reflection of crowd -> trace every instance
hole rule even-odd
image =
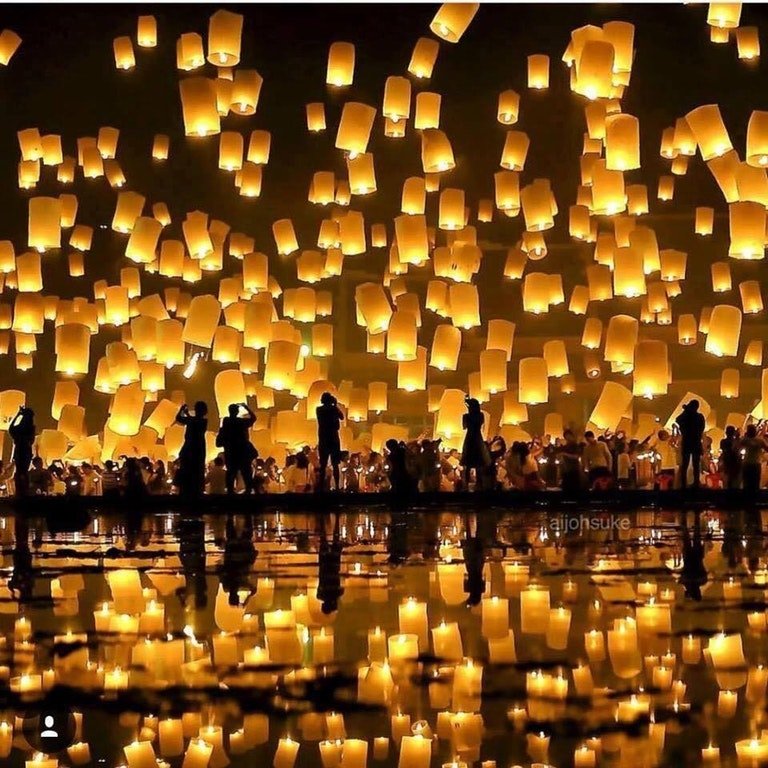
[[[639,440],[619,431],[596,435],[587,429],[581,436],[567,429],[561,437],[539,436],[507,445],[500,435],[487,440],[482,437],[483,418],[476,401],[468,400],[463,450],[444,448],[439,441],[423,435],[407,442],[389,439],[380,453],[367,446],[353,452],[342,451],[337,437],[343,415],[330,395],[318,409],[319,437],[317,446],[307,446],[279,462],[272,456],[261,457],[247,438],[254,414],[244,405],[231,406],[216,439],[222,453],[206,464],[204,438],[208,415],[203,403],[196,404],[194,412],[182,407],[178,417],[189,437],[176,460],[168,464],[145,457],[128,457],[100,464],[54,462],[46,466],[40,456],[34,456],[22,478],[12,462],[0,468],[0,492],[11,494],[128,497],[177,493],[306,493],[330,488],[347,493],[374,493],[390,491],[402,496],[423,492],[489,491],[561,489],[568,494],[587,490],[638,489],[667,490],[701,485],[754,493],[765,485],[766,423],[748,424],[743,435],[731,425],[717,446],[706,433],[694,400],[686,406],[671,430],[665,429]],[[29,420],[21,437],[27,445],[33,425],[31,411],[19,421]]]

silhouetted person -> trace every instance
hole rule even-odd
[[[741,475],[742,463],[739,435],[737,430],[734,426],[730,425],[726,427],[725,436],[720,442],[720,465],[723,477],[724,487],[729,490],[738,489]]]
[[[179,468],[176,481],[180,494],[190,496],[202,495],[204,490],[206,448],[205,435],[208,423],[207,416],[208,409],[206,402],[198,401],[195,405],[194,414],[190,413],[186,404],[182,405],[176,417],[176,422],[185,426],[184,442],[179,454]]]
[[[244,518],[242,526],[238,524],[239,520],[236,516],[228,516],[226,522],[226,537],[224,545],[223,558],[220,570],[220,580],[222,587],[228,594],[228,601],[231,606],[239,606],[239,589],[248,587],[248,576],[256,558],[256,552],[253,541],[253,524],[251,516],[247,514]]]
[[[708,580],[707,573],[704,563],[704,549],[701,537],[700,512],[695,512],[694,519],[693,539],[691,539],[684,513],[682,532],[683,558],[683,565],[679,579],[684,586],[686,596],[698,602],[702,599],[701,588]]]
[[[388,439],[385,444],[388,453],[387,460],[389,481],[392,493],[400,500],[404,500],[410,495],[412,488],[412,480],[407,467],[407,447],[402,441],[398,441],[394,439]]]
[[[15,482],[15,491],[17,496],[26,496],[29,492],[29,471],[33,456],[33,448],[35,437],[34,413],[31,409],[21,406],[9,426],[8,430],[14,446]]]
[[[336,398],[330,392],[324,392],[321,396],[321,405],[316,408],[316,414],[318,425],[318,452],[319,456],[318,479],[318,487],[322,492],[326,488],[326,470],[329,460],[332,466],[333,478],[336,490],[340,490],[340,473],[339,466],[341,459],[341,452],[339,432],[344,415],[338,405]]]
[[[580,492],[582,486],[581,447],[572,430],[568,429],[563,432],[564,442],[559,448],[561,487],[565,494],[576,494]]]
[[[470,470],[475,468],[478,481],[482,470],[490,464],[490,456],[482,435],[482,427],[484,423],[484,415],[481,410],[479,401],[474,398],[465,398],[467,413],[462,416],[462,427],[466,432],[463,443],[461,459],[461,464],[464,469],[464,486],[467,490],[469,486]]]
[[[683,405],[682,412],[676,419],[676,423],[680,429],[682,457],[681,470],[681,488],[686,489],[688,465],[692,463],[693,471],[693,488],[698,489],[700,485],[700,474],[701,460],[703,449],[702,440],[705,428],[705,418],[699,411],[699,401],[694,399]]]
[[[246,403],[230,404],[228,408],[228,416],[223,419],[216,441],[217,447],[223,448],[226,467],[226,490],[229,495],[234,494],[237,475],[240,474],[243,480],[246,495],[253,492],[253,473],[252,462],[259,455],[249,438],[249,430],[256,421],[256,416]],[[245,415],[240,416],[239,411],[241,407],[245,410]]]
[[[742,474],[744,491],[747,496],[753,497],[757,495],[760,489],[763,450],[768,448],[768,444],[758,430],[755,424],[751,424],[746,427],[744,438],[740,441],[743,452]]]
[[[138,459],[134,457],[130,457],[126,459],[124,467],[124,498],[131,500],[141,500],[146,494],[146,487],[141,469],[141,465]]]
[[[339,517],[336,513],[331,540],[329,541],[326,533],[324,521],[321,526],[318,559],[318,585],[316,595],[321,604],[321,609],[324,614],[328,615],[338,610],[338,603],[344,591],[341,585],[341,562],[342,548],[340,540],[339,523]]]

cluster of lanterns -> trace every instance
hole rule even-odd
[[[509,88],[498,93],[497,118],[505,133],[491,197],[473,201],[451,176],[457,157],[440,117],[453,104],[426,88],[444,44],[458,44],[478,10],[478,3],[450,3],[439,8],[426,36],[417,38],[406,72],[386,77],[380,102],[345,99],[344,90],[355,82],[358,53],[353,42],[335,41],[329,48],[324,82],[343,100],[336,129],[323,101],[306,104],[307,131],[330,135],[344,170],[313,170],[308,180],[308,203],[323,211],[315,243],[304,242],[290,216],[273,221],[268,252],[256,251],[256,238],[198,209],[176,217],[150,190],[131,190],[120,153],[124,131],[106,125],[76,142],[76,154],[66,154],[68,138],[29,128],[19,131],[18,183],[28,197],[27,242],[0,241],[0,270],[9,299],[0,306],[0,353],[14,351],[18,371],[33,368],[40,335],[55,333],[54,428],[42,432],[39,451],[52,459],[97,460],[124,453],[174,459],[180,442],[172,411],[186,398],[175,376],[217,367],[213,390],[218,411],[249,398],[260,412],[253,441],[276,458],[313,438],[317,393],[331,389],[356,422],[374,421],[372,432],[344,430],[345,447],[363,440],[376,447],[402,430],[391,422],[409,393],[424,393],[438,433],[452,445],[462,430],[458,390],[468,391],[488,408],[487,426],[507,428],[511,439],[523,439],[528,406],[549,405],[550,412],[531,416],[553,427],[562,424],[559,395],[581,390],[596,401],[591,425],[602,430],[633,424],[637,402],[672,394],[674,345],[664,327],[677,324],[677,342],[723,359],[721,396],[730,399],[753,393],[763,365],[762,340],[743,333],[744,318],[764,309],[760,279],[733,279],[744,263],[764,259],[768,186],[768,112],[754,111],[748,121],[743,162],[730,137],[717,104],[705,104],[678,116],[661,137],[661,156],[672,168],[658,179],[658,201],[673,200],[675,183],[699,154],[722,193],[729,226],[729,250],[710,265],[714,302],[694,314],[675,311],[689,271],[688,254],[662,245],[650,221],[649,188],[629,179],[640,165],[640,118],[621,109],[635,61],[635,28],[626,21],[573,29],[562,56],[573,94],[583,103],[585,128],[575,204],[561,211],[550,178],[531,178],[525,166],[537,143],[515,126],[529,98]],[[183,33],[175,45],[182,120],[188,141],[218,142],[218,167],[244,198],[259,199],[274,137],[268,129],[242,129],[258,108],[264,78],[241,61],[244,16],[223,9],[211,15],[207,35]],[[79,199],[73,192],[39,195],[35,189],[51,167],[62,190],[83,179],[106,179],[115,203],[110,229],[122,238],[124,263],[117,285],[95,280],[92,297],[61,298],[46,293],[46,264],[65,248],[71,279],[81,286],[98,232],[78,221]],[[354,285],[355,320],[366,333],[365,352],[385,358],[389,372],[379,381],[330,381],[337,326],[333,321],[336,280],[356,258],[382,248],[389,254],[382,279]],[[369,142],[382,116],[385,135],[395,140],[413,129],[421,138],[421,165],[405,178],[390,222],[367,221],[355,200],[377,193],[379,168]],[[482,225],[495,219],[517,219],[525,230],[507,253],[503,276],[521,284],[522,302],[503,317],[485,317]],[[582,345],[556,337],[532,353],[516,355],[512,340],[529,318],[565,310],[572,314]],[[576,285],[546,266],[555,222],[566,217],[571,238],[592,248],[594,259]],[[760,55],[755,28],[739,26],[741,4],[710,4],[707,19],[715,41],[735,33],[740,57]],[[114,38],[114,66],[127,72],[141,66],[141,49],[164,44],[154,16],[139,16],[135,35]],[[109,418],[94,432],[81,404],[78,381],[94,375],[94,389],[110,398]],[[550,57],[532,54],[526,63],[530,90],[549,88]],[[690,213],[696,235],[707,239],[714,229],[715,209],[700,206]],[[24,388],[20,386],[0,396],[0,429],[6,428]],[[0,63],[7,65],[22,41],[8,29],[0,33]],[[296,284],[281,287],[274,275],[274,260],[295,263]],[[156,134],[150,152],[161,165],[173,150],[167,134]],[[765,383],[738,422],[766,413]],[[148,293],[141,284],[144,273],[168,281],[162,293]],[[219,276],[218,293],[197,293],[195,283],[210,275]],[[91,355],[95,336],[107,338],[104,355]],[[512,402],[525,409],[524,418],[509,422]],[[617,311],[605,322],[596,313],[603,303]],[[445,372],[456,372],[450,388],[436,382]],[[599,393],[588,382],[610,372]],[[724,425],[711,410],[710,428]],[[431,271],[427,282],[410,278]]]
[[[27,706],[59,683],[113,701],[128,692],[182,686],[191,694],[209,687],[263,694],[290,718],[242,712],[223,702],[184,711],[121,714],[120,725],[132,736],[119,763],[134,768],[182,759],[186,766],[209,768],[255,748],[271,750],[275,767],[293,768],[299,752],[313,751],[326,768],[352,763],[359,768],[394,757],[402,767],[427,768],[438,754],[444,763],[477,763],[501,723],[485,722],[502,692],[506,714],[505,748],[529,761],[548,763],[555,755],[587,768],[612,757],[627,763],[663,764],[666,739],[679,739],[694,703],[709,739],[700,756],[706,766],[728,759],[741,768],[762,764],[768,755],[768,738],[762,717],[768,674],[763,662],[767,612],[749,595],[765,593],[768,575],[764,558],[734,571],[717,535],[706,545],[704,563],[711,578],[701,587],[712,609],[707,619],[685,607],[678,545],[663,538],[652,513],[642,513],[618,535],[628,544],[625,554],[607,554],[601,545],[587,544],[579,568],[566,562],[566,526],[523,530],[531,554],[495,556],[478,565],[463,559],[466,530],[451,514],[441,520],[438,557],[391,573],[386,560],[387,526],[363,516],[347,518],[342,535],[351,538],[341,557],[341,601],[329,613],[318,596],[318,556],[299,550],[279,527],[260,536],[258,565],[234,602],[220,584],[211,611],[179,611],[177,595],[187,582],[180,563],[162,534],[149,544],[142,560],[109,557],[113,542],[93,537],[73,545],[87,562],[57,553],[55,541],[42,542],[39,558],[57,575],[46,578],[60,630],[49,640],[38,639],[36,621],[19,614],[6,580],[0,580],[0,593],[15,616],[7,636],[0,636],[0,676]],[[363,717],[307,710],[300,699],[282,696],[338,671],[348,675],[349,700],[379,711]],[[19,722],[0,716],[0,758],[8,758],[12,749],[30,751]],[[71,765],[86,765],[92,757],[78,713],[75,743],[67,749]],[[564,718],[580,725],[580,735],[558,733],[556,724]],[[88,571],[88,557],[108,565],[103,574]],[[474,607],[467,606],[478,578],[484,586]],[[217,554],[212,538],[205,548]]]

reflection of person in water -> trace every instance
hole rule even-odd
[[[686,519],[687,515],[683,511],[682,539],[683,553],[683,565],[679,579],[684,586],[686,597],[698,601],[702,598],[701,587],[707,583],[708,577],[704,562],[704,548],[701,535],[701,527],[700,512],[696,511],[694,517],[693,538],[691,538]]]
[[[467,601],[468,605],[473,606],[479,604],[485,591],[486,584],[483,574],[485,559],[485,543],[481,534],[478,530],[478,520],[476,514],[470,514],[466,522],[465,535],[462,544],[466,573],[464,581],[464,589],[468,596]]]
[[[177,533],[179,540],[179,554],[186,583],[180,595],[186,605],[191,599],[193,608],[205,608],[207,603],[206,563],[205,542],[205,527],[203,521],[198,518],[181,518],[177,526]]]
[[[222,587],[228,594],[230,605],[235,606],[239,605],[238,589],[247,587],[250,570],[256,559],[256,552],[253,541],[253,522],[250,514],[242,517],[228,516],[226,523],[226,537],[224,545],[223,559],[220,569],[220,580]]]
[[[335,513],[332,533],[330,542],[327,535],[326,521],[321,522],[318,558],[318,578],[317,599],[321,601],[321,609],[324,614],[330,614],[338,610],[338,603],[344,591],[341,585],[341,562],[342,546],[340,541],[339,516]]]
[[[34,570],[32,566],[32,558],[29,543],[29,524],[26,518],[18,514],[15,518],[15,546],[13,552],[13,568],[9,583],[9,588],[21,604],[29,602],[33,598],[34,586]]]

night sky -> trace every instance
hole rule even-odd
[[[0,131],[0,239],[13,239],[17,254],[26,250],[27,198],[34,195],[75,192],[80,203],[77,221],[94,226],[111,223],[116,195],[104,179],[78,181],[64,190],[55,181],[55,170],[46,167],[35,191],[17,189],[18,130],[33,126],[62,135],[65,154],[76,155],[76,137],[95,136],[101,125],[121,129],[118,158],[130,188],[168,204],[175,221],[162,238],[179,236],[184,213],[199,209],[256,238],[256,248],[270,255],[270,269],[284,287],[296,284],[294,258],[277,258],[270,224],[278,218],[293,218],[301,248],[315,248],[318,224],[328,213],[306,201],[313,172],[333,169],[339,179],[347,177],[343,154],[333,146],[341,106],[348,100],[361,100],[379,110],[368,150],[374,153],[378,190],[374,196],[353,198],[352,208],[363,212],[367,224],[384,221],[391,236],[404,178],[421,173],[420,140],[410,123],[404,140],[384,138],[381,103],[386,76],[405,75],[414,43],[427,35],[437,4],[258,5],[101,5],[3,6],[0,27],[14,29],[24,41],[8,67],[0,68],[0,101],[4,105]],[[442,93],[441,126],[453,144],[457,165],[442,185],[465,188],[474,225],[479,197],[493,197],[493,180],[504,141],[505,127],[496,122],[498,92],[511,87],[522,95],[518,129],[529,133],[532,143],[521,185],[541,176],[550,179],[561,212],[547,242],[569,244],[567,207],[575,202],[584,124],[582,99],[569,92],[567,68],[560,60],[573,28],[623,19],[635,24],[636,57],[622,110],[640,117],[642,170],[627,173],[627,183],[647,183],[652,215],[645,220],[657,229],[660,245],[689,252],[687,295],[709,282],[709,263],[726,255],[727,209],[715,182],[699,157],[691,160],[688,175],[677,179],[674,203],[659,203],[655,198],[658,176],[670,171],[659,153],[661,131],[698,104],[718,103],[736,149],[743,154],[747,121],[753,109],[768,109],[764,61],[748,65],[737,59],[735,43],[711,44],[704,5],[483,5],[458,46],[442,42],[432,79],[412,82],[415,89]],[[221,6],[245,15],[241,66],[256,68],[265,79],[255,117],[227,116],[221,128],[249,134],[256,127],[272,131],[272,151],[259,200],[240,198],[230,175],[217,170],[218,138],[184,139],[179,90],[174,48],[180,33],[194,31],[206,38],[209,16]],[[94,279],[118,283],[126,237],[97,229],[83,279],[67,276],[66,249],[44,257],[45,291],[64,297],[91,296]],[[16,374],[12,354],[0,360],[3,387],[29,388],[30,402],[47,414],[50,378],[53,369],[52,332],[48,325],[32,373]],[[498,252],[486,256],[477,283],[488,288],[488,316],[500,316],[512,297],[515,314],[521,313],[519,286],[498,290],[504,255]],[[584,266],[591,262],[592,246],[568,245],[539,264],[546,272],[563,271],[567,298],[574,283],[585,283]],[[337,91],[324,84],[329,44],[342,39],[356,45],[355,83]],[[507,219],[497,213],[492,224],[477,224],[480,240],[513,245],[523,231],[523,218]],[[526,89],[526,56],[544,52],[551,57],[550,89],[542,94]],[[715,237],[704,243],[691,237],[694,206],[716,205],[719,216]],[[132,36],[138,65],[130,73],[115,69],[111,40],[120,35]],[[579,334],[564,308],[525,331],[534,334]],[[139,14],[154,14],[158,25],[158,47],[144,50],[134,43]],[[328,129],[317,136],[306,131],[305,103],[325,101]],[[195,293],[216,293],[219,278],[240,271],[240,262],[225,256],[224,270],[192,286]],[[345,260],[381,276],[386,259],[385,249]],[[169,162],[151,161],[152,137],[163,132],[172,137]],[[764,6],[744,5],[741,25],[760,24],[767,18]],[[91,348],[92,372],[105,339],[119,338],[119,331],[102,332]],[[173,281],[143,275],[143,294],[159,291]],[[734,266],[734,282],[759,276],[756,265]],[[99,394],[95,424],[101,423],[108,398]],[[685,310],[685,296],[674,312],[700,309],[700,295]],[[428,216],[436,216],[437,195],[428,202]],[[192,74],[216,75],[208,65]],[[15,294],[6,290],[1,300],[11,302]],[[83,405],[89,384],[82,382]],[[419,341],[429,346],[431,332]]]

